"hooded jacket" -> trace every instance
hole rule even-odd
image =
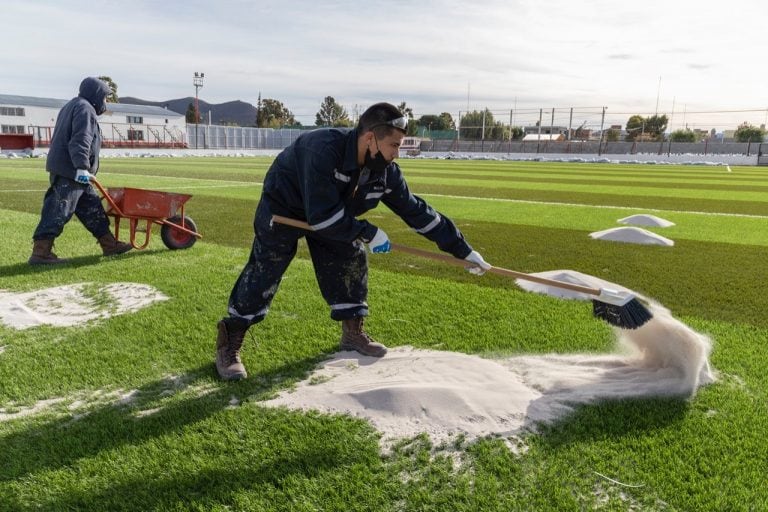
[[[99,155],[102,137],[97,117],[106,111],[106,98],[111,89],[105,82],[93,77],[87,77],[80,84],[79,95],[65,104],[60,111],[55,125],[46,163],[46,170],[50,173],[74,179],[78,169],[84,169],[96,175],[99,167]]]

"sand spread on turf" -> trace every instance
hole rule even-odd
[[[94,320],[139,310],[155,302],[169,299],[152,286],[134,283],[114,283],[102,285],[95,285],[91,283],[78,283],[28,292],[16,293],[0,290],[0,323],[15,329],[24,329],[42,325],[63,326],[76,326]]]
[[[538,424],[557,421],[579,406],[600,400],[670,396],[690,397],[700,386],[715,381],[707,359],[711,349],[710,339],[677,320],[662,305],[651,303],[654,319],[635,330],[616,330],[616,349],[609,354],[564,354],[528,355],[499,359],[490,359],[459,353],[403,347],[392,348],[384,358],[379,359],[341,351],[319,366],[309,378],[264,405],[347,414],[367,420],[382,433],[382,443],[425,432],[438,444],[462,433],[468,440],[491,435],[510,437],[528,430],[535,430]],[[608,283],[585,274],[563,270],[552,273],[592,286]],[[562,293],[559,289],[536,285],[536,291],[556,295]],[[625,289],[609,282],[614,289]]]

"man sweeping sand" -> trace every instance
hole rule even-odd
[[[604,355],[562,355],[524,356],[494,360],[458,353],[397,347],[382,360],[342,351],[325,363],[293,392],[285,393],[265,405],[349,414],[369,420],[383,435],[384,443],[392,438],[409,437],[425,432],[437,443],[461,433],[469,439],[491,435],[510,436],[527,429],[535,429],[537,423],[556,421],[572,411],[575,406],[605,399],[642,398],[656,396],[692,396],[699,386],[714,381],[708,362],[711,340],[672,317],[668,310],[657,304],[651,304],[654,319],[636,330],[616,330],[618,351]]]

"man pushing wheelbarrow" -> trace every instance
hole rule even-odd
[[[56,256],[52,251],[54,241],[61,233],[65,224],[75,215],[98,241],[105,257],[125,253],[133,248],[142,249],[148,246],[152,224],[160,224],[162,241],[169,249],[184,249],[192,246],[197,238],[201,238],[192,219],[184,215],[184,203],[192,196],[181,194],[130,188],[104,189],[95,177],[99,167],[99,153],[102,139],[97,119],[106,109],[106,97],[111,89],[99,79],[88,77],[80,84],[80,94],[65,105],[58,115],[45,168],[50,174],[50,186],[44,198],[40,222],[33,236],[34,243],[32,255],[29,259],[29,265],[47,265],[63,263],[67,261]],[[120,222],[123,218],[129,221],[130,243],[118,241]],[[144,244],[138,244],[135,239],[139,221],[146,221]],[[111,234],[108,216],[115,217],[115,234]],[[91,185],[92,183],[101,193],[101,198]],[[102,204],[102,198],[107,203],[107,210]]]
[[[97,173],[99,166],[99,155],[102,139],[97,117],[106,111],[106,98],[111,90],[106,83],[94,77],[87,77],[80,84],[79,95],[68,102],[58,114],[46,163],[46,169],[49,174],[50,185],[44,197],[40,221],[33,235],[33,251],[28,261],[29,265],[47,265],[64,263],[68,260],[59,258],[52,251],[55,239],[62,233],[65,224],[75,215],[97,240],[105,256],[121,254],[131,250],[132,245],[118,241],[110,231],[108,219],[100,198],[88,181]]]

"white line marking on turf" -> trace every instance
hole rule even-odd
[[[230,188],[254,186],[255,187],[260,187],[263,185],[260,183],[252,183],[236,182],[232,182],[235,184],[219,185],[197,185],[183,186],[175,187],[175,189],[201,189]]]
[[[596,471],[593,471],[595,474],[609,481],[614,483],[625,487],[636,488],[640,488],[645,486],[645,484],[635,485],[623,483],[617,480],[611,478]]]
[[[675,210],[670,210],[632,206],[596,205],[572,203],[526,200],[502,198],[495,198],[424,193],[417,194],[426,197],[439,197],[451,199],[463,199],[484,201],[518,203],[525,204],[564,206],[605,209],[632,210],[668,213],[690,214],[695,215],[751,218],[758,219],[768,219],[767,215],[761,215],[730,213]],[[207,185],[192,185],[175,187],[179,189],[185,189],[226,188],[244,186],[252,186],[259,187],[263,186],[263,182],[252,182],[234,181],[227,184]],[[25,193],[38,192],[46,192],[47,189],[0,190],[0,193],[6,193],[21,192]],[[200,178],[186,178],[140,175],[146,177],[208,181]],[[138,176],[131,174],[118,174],[133,177]]]
[[[175,180],[198,181],[212,182],[221,183],[221,180],[217,180],[202,178],[158,175],[150,175],[126,173],[116,173],[110,172],[103,174],[110,176],[128,176],[134,178],[149,178],[158,179]],[[257,184],[261,185],[261,182],[235,181],[231,181],[227,183],[256,185]]]
[[[229,188],[246,187],[248,186],[261,187],[263,183],[237,182],[233,182],[230,184],[208,185],[198,185],[178,186],[173,189],[202,189]],[[10,189],[12,190],[0,190],[0,193],[9,193],[13,192],[30,193],[43,193],[47,191],[47,189],[26,189],[16,190]]]
[[[421,193],[416,192],[419,196],[430,197],[442,197],[452,199],[464,199],[484,201],[504,202],[543,205],[568,206],[588,208],[631,210],[636,210],[649,211],[712,216],[741,217],[761,219],[768,219],[766,215],[741,214],[735,213],[710,212],[675,210],[669,210],[632,206],[595,205],[572,203],[540,201],[500,198],[476,197],[439,194]]]

